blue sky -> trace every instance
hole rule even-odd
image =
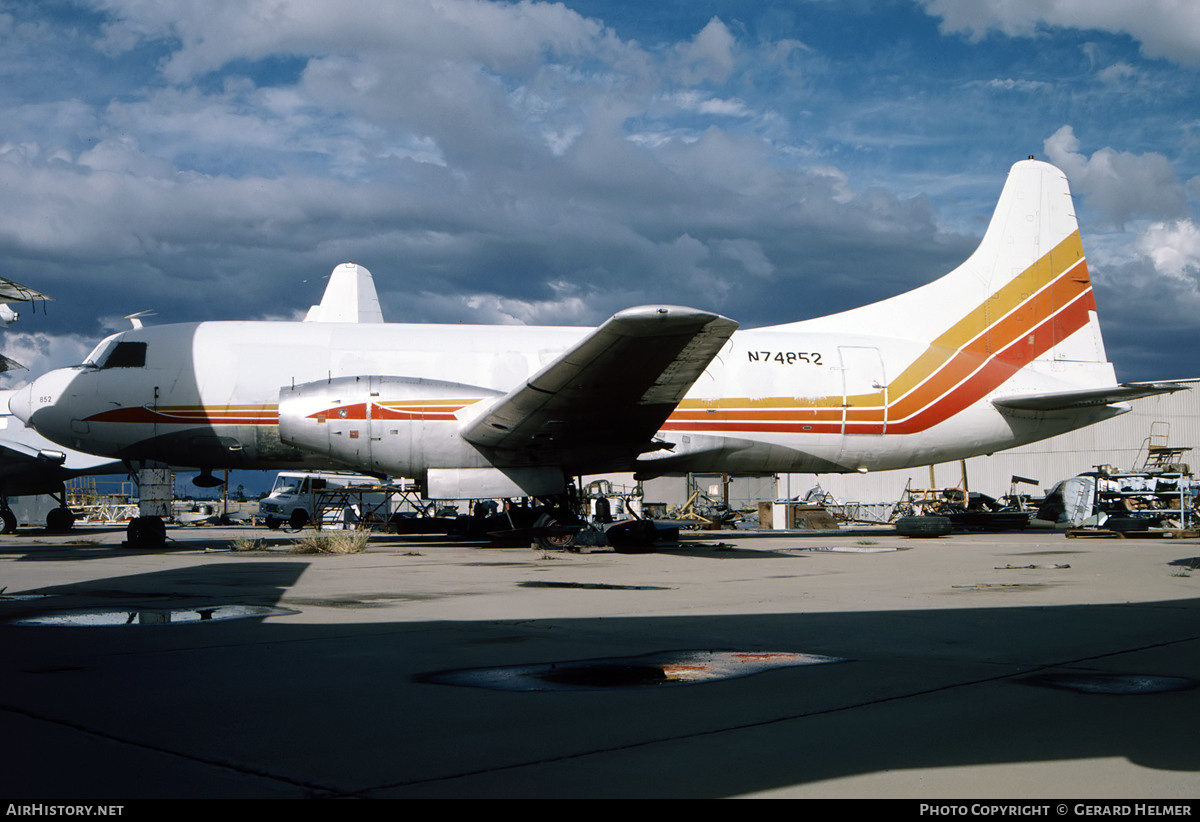
[[[101,336],[128,326],[123,315],[152,309],[152,322],[299,317],[319,297],[332,266],[349,259],[371,268],[390,321],[594,324],[629,305],[668,301],[716,310],[751,326],[803,319],[879,299],[929,281],[964,260],[981,236],[1010,164],[1031,154],[1060,166],[1071,180],[1109,352],[1123,381],[1200,376],[1200,225],[1200,5],[1166,0],[794,0],[790,2],[575,0],[560,4],[433,0],[257,0],[0,2],[0,274],[57,297],[0,337],[4,352],[31,368],[5,377],[9,386],[81,358]]]

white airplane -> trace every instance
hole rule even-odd
[[[46,301],[54,299],[47,295],[0,276],[0,300],[15,301],[32,301],[39,300]],[[20,315],[5,302],[0,302],[0,327],[6,328],[16,322]],[[0,355],[0,373],[24,368],[24,366],[4,355]]]
[[[53,531],[68,531],[74,523],[74,515],[67,506],[64,485],[67,480],[84,475],[125,473],[126,469],[121,461],[61,448],[25,426],[9,413],[7,404],[14,391],[0,391],[0,531],[7,534],[16,531],[17,518],[9,505],[9,497],[47,494],[57,497],[59,505],[47,512],[46,529]]]
[[[106,338],[80,366],[56,370],[37,379],[12,400],[12,411],[47,437],[69,447],[129,461],[152,460],[201,468],[337,468],[417,479],[430,500],[564,495],[573,476],[633,470],[640,478],[687,472],[857,472],[933,464],[1006,449],[1104,420],[1129,410],[1123,401],[1182,388],[1172,383],[1119,385],[1106,357],[1068,184],[1060,169],[1031,159],[1014,164],[987,232],[972,257],[943,278],[904,294],[841,314],[739,332],[733,319],[677,305],[623,310],[597,328],[412,324],[369,322],[203,322],[136,328]]]

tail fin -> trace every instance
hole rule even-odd
[[[974,253],[957,268],[934,282],[897,296],[847,312],[804,322],[805,330],[868,329],[875,333],[928,343],[927,359],[942,360],[969,353],[972,358],[1006,365],[1013,371],[1053,364],[1054,381],[1064,388],[1115,384],[1101,335],[1092,288],[1066,175],[1052,165],[1030,159],[1013,165],[986,233]],[[1082,368],[1068,367],[1068,363],[1089,364]]]
[[[1031,359],[1042,361],[1106,363],[1107,359],[1096,313],[1096,306],[1068,182],[1063,172],[1051,165],[1030,159],[1013,165],[985,236],[974,254],[957,269],[926,288],[946,291],[943,300],[957,300],[964,317],[976,314],[976,322],[989,335],[989,352],[1009,345],[1024,333],[1027,345],[1038,350]]]
[[[383,323],[383,316],[371,273],[364,266],[344,262],[333,269],[320,304],[312,306],[304,320],[310,322],[338,322]]]

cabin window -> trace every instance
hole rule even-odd
[[[146,363],[147,342],[118,342],[101,367],[105,369],[118,368],[138,368],[145,367]]]

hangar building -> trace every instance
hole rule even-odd
[[[961,484],[965,464],[968,490],[998,497],[1010,493],[1014,476],[1036,480],[1036,486],[1022,483],[1015,490],[1040,497],[1060,481],[1106,464],[1120,471],[1138,470],[1144,465],[1151,444],[1186,449],[1178,459],[1200,470],[1200,380],[1181,380],[1193,389],[1132,401],[1130,412],[1098,424],[1043,441],[986,456],[932,466],[857,474],[787,474],[778,476],[773,491],[768,479],[736,478],[729,483],[728,498],[732,507],[746,507],[773,496],[780,500],[803,498],[818,485],[840,502],[885,503],[900,501],[906,488],[952,488]],[[690,492],[679,478],[662,478],[644,483],[646,501],[659,500],[676,506],[684,502]],[[719,477],[693,478],[692,488],[715,492]]]
[[[1190,380],[1193,389],[1131,401],[1131,412],[1098,424],[1043,441],[986,456],[965,460],[968,488],[997,498],[1010,492],[1013,476],[1037,480],[1037,488],[1022,483],[1018,490],[1038,496],[1050,490],[1059,481],[1106,464],[1120,471],[1139,470],[1145,463],[1150,445],[1184,448],[1180,461],[1200,468],[1200,380]],[[858,474],[788,474],[779,477],[779,497],[785,499],[801,496],[818,484],[840,501],[887,502],[900,499],[908,482],[914,488],[948,488],[960,485],[964,464],[952,463],[928,467]]]

